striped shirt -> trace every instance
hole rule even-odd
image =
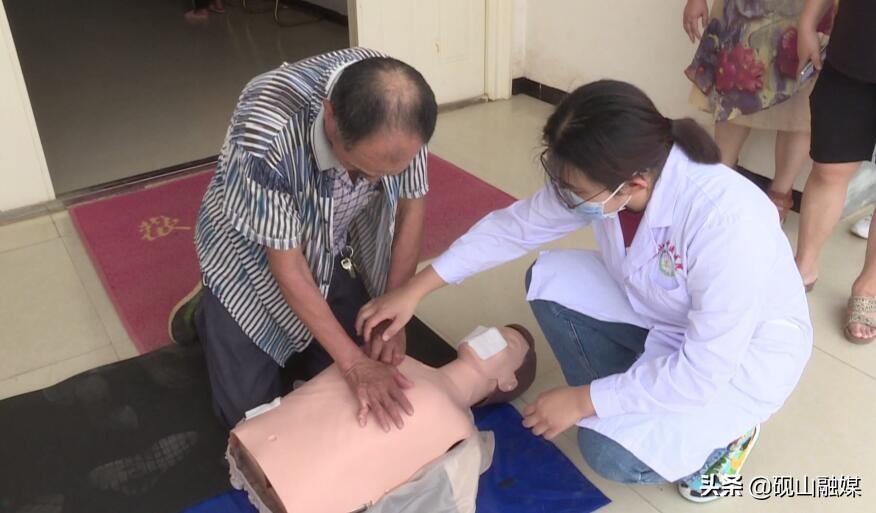
[[[347,234],[350,223],[380,191],[379,185],[371,183],[363,177],[359,176],[354,184],[347,170],[335,168],[330,172],[333,178],[333,198],[334,202],[333,215],[334,231],[333,248],[336,254],[340,253],[342,248],[347,245]]]
[[[334,265],[335,205],[332,165],[316,161],[332,160],[333,155],[326,155],[322,111],[332,80],[345,65],[381,54],[365,48],[344,49],[283,66],[254,78],[243,90],[229,127],[212,180],[199,211],[195,242],[204,284],[217,297],[251,340],[282,366],[291,354],[304,350],[314,338],[288,306],[268,266],[266,247],[281,250],[301,248],[323,297],[327,295]],[[385,286],[399,198],[420,198],[428,192],[426,161],[427,149],[423,147],[407,169],[399,175],[380,178],[380,194],[373,195],[348,223],[347,241],[355,250],[354,262],[367,289],[373,297],[383,293]]]

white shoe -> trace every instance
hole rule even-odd
[[[855,235],[859,237],[864,239],[868,239],[870,225],[873,217],[872,213],[857,221],[851,228],[851,232]]]

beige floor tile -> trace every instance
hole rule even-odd
[[[45,215],[38,217],[0,226],[0,253],[36,244],[57,238],[58,233],[49,215]]]
[[[119,359],[125,359],[140,355],[138,351],[131,340],[108,295],[78,235],[74,232],[62,238],[63,242],[75,268],[83,284],[89,298],[94,307],[115,350]]]
[[[862,496],[855,499],[817,499],[805,497],[759,501],[752,498],[746,489],[745,497],[723,499],[708,507],[708,511],[821,512],[853,512],[876,511],[876,494],[872,483],[876,476],[876,444],[872,443],[871,434],[876,423],[876,412],[864,403],[876,395],[876,381],[820,350],[816,350],[799,386],[782,410],[764,425],[760,440],[743,471],[746,487],[751,480],[760,476],[771,479],[777,476],[804,476],[861,476]],[[680,513],[702,511],[701,506],[688,503],[679,497],[671,485],[659,487],[644,487],[636,489],[661,511]]]
[[[546,103],[524,96],[516,96],[510,100],[481,104],[441,114],[430,147],[434,153],[512,195],[519,198],[529,195],[544,185],[544,176],[538,164],[541,130],[553,107]]]
[[[0,399],[6,398],[51,386],[72,376],[99,366],[115,362],[118,358],[112,346],[108,345],[104,347],[67,360],[21,374],[0,382]]]
[[[3,292],[0,296],[0,357],[0,380],[71,358],[108,345],[109,340],[60,239],[38,244],[0,254],[0,281],[3,285]]]
[[[67,209],[62,211],[51,214],[51,218],[57,228],[58,234],[62,237],[75,234],[76,230],[71,217]]]

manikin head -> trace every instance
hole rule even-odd
[[[530,387],[535,378],[536,368],[536,357],[533,337],[526,329],[517,324],[498,328],[479,328],[466,337],[458,347],[458,359],[475,370],[489,381],[491,391],[477,406],[513,401]]]

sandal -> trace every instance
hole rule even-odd
[[[868,338],[860,338],[853,335],[850,330],[850,325],[854,323],[861,324],[868,327],[876,328],[876,317],[868,315],[876,311],[876,298],[872,297],[854,296],[849,299],[848,306],[848,315],[844,331],[846,339],[855,344],[867,344],[873,342],[876,336]]]
[[[768,190],[767,195],[777,207],[781,224],[783,225],[787,217],[788,213],[794,205],[793,197],[791,191],[783,194],[772,190]]]

